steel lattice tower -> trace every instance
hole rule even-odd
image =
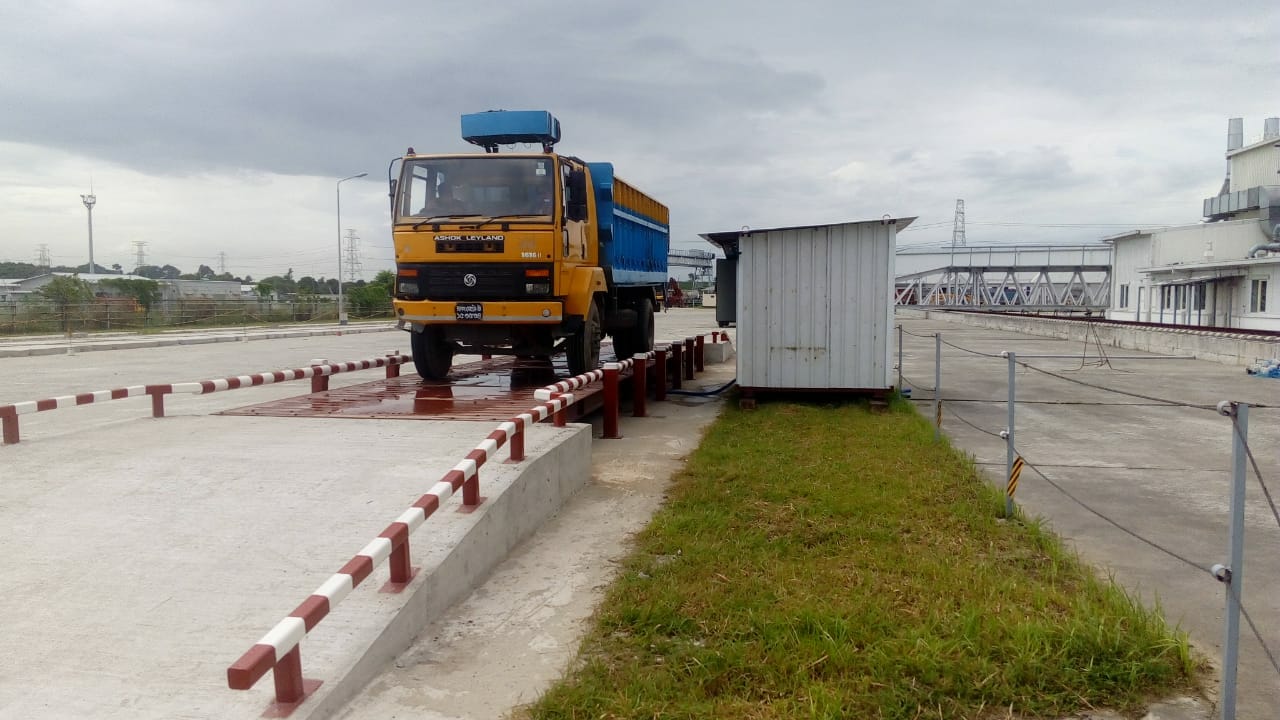
[[[966,246],[965,229],[965,211],[963,199],[957,199],[954,218],[953,231],[952,246]]]
[[[354,229],[348,228],[346,236],[346,255],[344,271],[346,278],[340,278],[340,282],[347,281],[354,282],[362,278],[363,272],[361,260],[359,254],[358,243],[359,237]]]
[[[146,257],[145,248],[149,243],[145,241],[134,241],[131,243],[135,246],[136,252],[136,259],[135,272],[146,265]]]

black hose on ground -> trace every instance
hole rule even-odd
[[[727,390],[736,384],[736,377],[722,386],[713,390],[697,391],[678,389],[668,389],[666,393],[670,395],[703,396],[710,396],[717,395]]]

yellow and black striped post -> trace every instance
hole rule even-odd
[[[1025,463],[1021,456],[1017,456],[1012,465],[1008,479],[1006,490],[1006,496],[1011,501],[1015,495],[1018,484],[1020,474]]]

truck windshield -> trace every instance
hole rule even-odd
[[[406,161],[400,182],[397,222],[419,222],[424,218],[457,216],[510,217],[532,216],[529,221],[550,221],[554,213],[554,166],[551,157],[506,157],[490,155],[478,157],[426,158]]]

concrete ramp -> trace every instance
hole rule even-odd
[[[245,693],[227,689],[225,669],[436,482],[492,429],[492,423],[381,420],[367,421],[196,416],[128,421],[86,433],[79,442],[26,443],[5,447],[0,475],[0,551],[7,557],[6,590],[0,597],[6,632],[0,634],[0,718],[251,718],[260,716],[275,699],[270,675]],[[504,452],[480,469],[482,505],[472,513],[457,513],[461,497],[451,498],[410,539],[412,565],[422,568],[401,594],[379,593],[389,574],[384,565],[332,610],[300,645],[304,677],[323,682],[291,716],[299,719],[332,712],[413,639],[417,630],[467,592],[586,481],[590,466],[590,427],[537,425],[527,431],[525,462],[506,465]]]

